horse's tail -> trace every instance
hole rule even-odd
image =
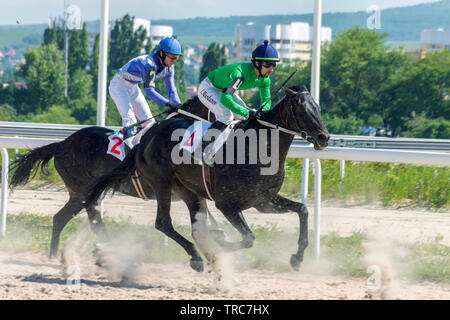
[[[25,185],[30,179],[31,174],[34,178],[36,172],[37,174],[39,166],[42,172],[47,173],[48,171],[48,164],[51,159],[55,154],[60,142],[55,142],[35,149],[25,154],[18,156],[18,158],[11,163],[9,172],[13,173],[10,182],[10,188],[13,189],[19,185]]]
[[[101,176],[94,182],[93,186],[89,189],[88,196],[86,200],[86,204],[89,205],[97,201],[105,190],[106,193],[109,189],[113,189],[113,191],[119,190],[121,184],[125,181],[130,179],[135,170],[136,165],[135,160],[136,152],[137,148],[135,146],[121,163],[121,164],[108,173]]]

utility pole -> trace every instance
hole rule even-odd
[[[70,4],[70,1],[64,0],[63,28],[64,36],[65,48],[64,52],[65,72],[65,97],[69,96],[68,95],[68,54],[69,48],[68,43],[69,39],[69,30],[77,30],[81,29],[81,12],[79,7],[75,5]]]
[[[318,105],[319,104],[320,88],[320,69],[321,47],[322,9],[322,0],[315,0],[314,13],[313,41],[312,62],[311,89],[311,95]],[[316,259],[319,259],[320,255],[320,227],[321,205],[321,166],[320,159],[314,159],[315,185],[314,225],[314,244],[315,242],[314,251]]]
[[[99,44],[99,58],[98,79],[97,102],[97,126],[105,126],[106,108],[106,94],[107,72],[108,35],[109,31],[109,0],[102,0],[101,7],[100,35]]]

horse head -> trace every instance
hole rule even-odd
[[[330,136],[326,127],[323,123],[320,114],[320,107],[311,96],[305,86],[299,87],[283,88],[286,95],[284,104],[281,105],[280,115],[282,116],[282,120],[289,129],[298,133],[309,142],[313,144],[316,150],[321,150],[327,147]]]

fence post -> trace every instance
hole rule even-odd
[[[315,202],[314,207],[314,250],[315,258],[319,260],[320,254],[320,227],[321,205],[321,180],[322,180],[320,159],[314,159],[315,184],[314,186],[315,190],[314,201]]]
[[[1,152],[2,154],[2,179],[1,202],[1,236],[5,238],[6,232],[6,227],[7,207],[7,200],[8,180],[9,162],[9,158],[8,153],[6,148],[2,148]]]
[[[340,180],[343,180],[345,175],[345,160],[340,160]]]
[[[302,162],[302,182],[301,186],[302,190],[301,189],[302,203],[305,205],[307,205],[308,188],[309,170],[309,158],[304,158]]]

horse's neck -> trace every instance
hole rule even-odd
[[[288,129],[285,122],[284,122],[287,117],[284,113],[286,113],[287,108],[282,106],[288,102],[284,99],[278,103],[275,107],[268,111],[263,113],[262,118],[263,121],[269,122],[280,127]],[[287,156],[289,149],[294,137],[293,135],[280,131],[279,132],[279,156],[280,162],[284,162]],[[279,109],[283,107],[283,110]]]

